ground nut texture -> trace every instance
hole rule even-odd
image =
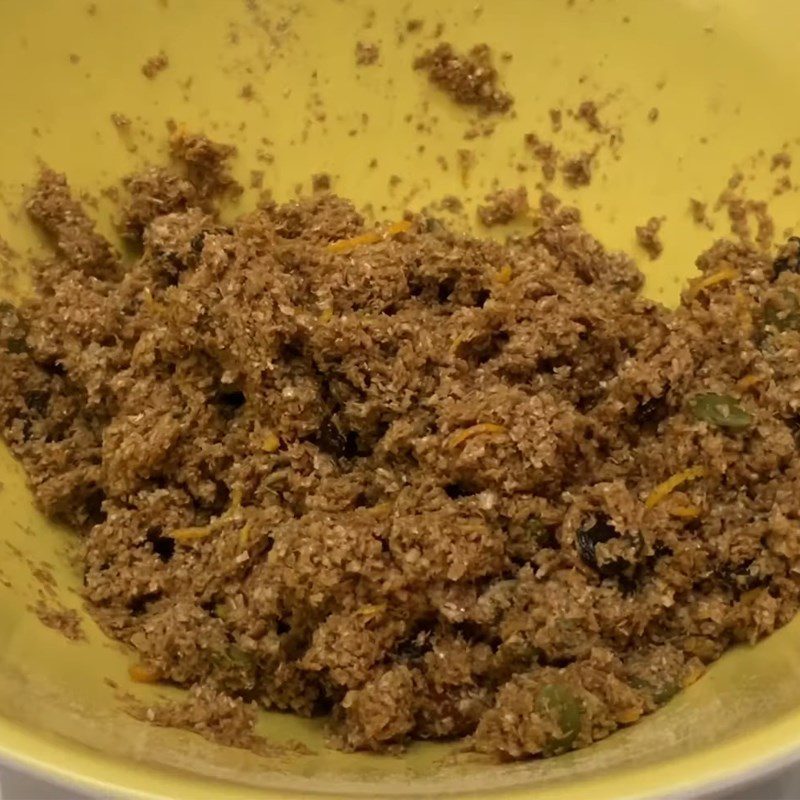
[[[327,192],[287,205],[267,205],[227,226],[218,221],[214,197],[233,188],[225,164],[229,150],[186,137],[176,143],[174,165],[133,178],[121,230],[140,247],[141,257],[125,261],[98,235],[61,176],[45,170],[29,201],[29,214],[52,236],[53,257],[35,265],[37,292],[22,305],[0,307],[0,419],[5,440],[24,464],[40,506],[82,532],[86,603],[105,632],[135,650],[136,678],[193,686],[197,703],[151,713],[157,724],[184,724],[232,743],[239,728],[251,737],[250,703],[305,715],[329,714],[336,747],[378,750],[417,739],[467,738],[469,747],[505,758],[545,756],[590,744],[664,703],[735,642],[752,643],[788,621],[798,609],[800,471],[795,442],[800,420],[798,243],[791,240],[777,260],[750,245],[721,243],[699,258],[700,277],[685,290],[681,307],[670,311],[639,295],[642,278],[626,256],[608,252],[580,227],[577,213],[548,197],[527,234],[503,244],[454,235],[435,220],[416,216],[371,228],[348,202]]]

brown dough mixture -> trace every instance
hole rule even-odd
[[[523,185],[513,189],[498,190],[486,197],[486,204],[478,207],[477,211],[478,217],[482,224],[487,227],[507,224],[524,216],[527,212],[529,207],[527,190]]]
[[[657,259],[663,252],[664,246],[660,236],[660,230],[664,220],[659,217],[650,217],[646,224],[634,227],[637,241],[640,246],[647,253],[651,260]]]
[[[40,505],[83,535],[84,597],[101,627],[136,653],[136,677],[195,687],[188,703],[146,712],[158,724],[183,724],[225,742],[252,741],[252,713],[240,701],[303,714],[330,714],[333,744],[346,749],[379,749],[416,739],[468,737],[469,747],[505,758],[547,755],[590,744],[658,707],[736,642],[754,642],[794,617],[800,588],[800,462],[797,457],[800,281],[796,240],[777,261],[751,243],[718,243],[697,261],[702,274],[672,311],[640,296],[641,277],[627,256],[608,252],[579,226],[577,213],[548,198],[532,231],[505,244],[454,235],[435,220],[419,217],[371,230],[348,202],[328,192],[284,205],[268,204],[227,226],[216,217],[216,197],[234,189],[224,161],[230,151],[196,136],[173,142],[174,165],[133,178],[121,230],[141,246],[141,256],[123,263],[73,198],[63,177],[46,169],[30,197],[28,212],[53,240],[53,257],[34,265],[37,290],[22,306],[0,306],[0,422],[6,441],[25,466]]]
[[[151,57],[142,65],[141,70],[142,74],[148,79],[153,80],[158,74],[166,69],[169,65],[169,59],[164,51],[160,51],[158,54]]]
[[[356,43],[355,52],[356,64],[360,66],[364,66],[376,64],[380,57],[380,51],[379,47],[376,43],[360,41]]]
[[[574,188],[590,185],[592,178],[592,167],[594,156],[594,152],[583,152],[577,156],[566,160],[562,165],[562,174],[567,185]]]
[[[501,88],[499,75],[493,63],[491,50],[487,44],[476,45],[463,55],[457,53],[451,44],[443,42],[415,59],[414,68],[426,71],[430,81],[448,94],[456,103],[475,106],[483,113],[507,113],[513,105],[513,97],[506,91]]]
[[[75,610],[62,607],[53,601],[48,602],[40,598],[32,608],[39,619],[44,625],[62,634],[71,641],[84,641],[86,638],[79,615]]]

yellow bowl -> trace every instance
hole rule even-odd
[[[612,247],[635,248],[634,225],[663,214],[665,253],[651,266],[645,262],[648,294],[671,303],[700,250],[728,227],[720,212],[713,232],[694,223],[687,209],[690,196],[713,203],[735,169],[741,168],[750,197],[770,199],[780,233],[797,225],[793,191],[771,196],[778,172],[770,172],[770,155],[800,131],[800,104],[795,102],[800,63],[795,51],[800,9],[793,0],[574,0],[495,0],[482,4],[441,0],[319,0],[236,3],[219,0],[79,0],[6,0],[0,30],[3,147],[0,151],[1,234],[20,253],[38,245],[18,207],[39,157],[69,175],[74,187],[98,197],[97,217],[110,234],[109,201],[98,192],[143,161],[163,154],[167,118],[239,145],[238,175],[248,187],[255,169],[279,199],[287,197],[314,172],[330,171],[338,191],[389,219],[452,193],[466,198],[470,210],[492,184],[535,187],[539,175],[522,141],[529,130],[557,141],[566,152],[593,145],[593,134],[568,117],[560,134],[550,133],[549,108],[573,108],[587,98],[601,103],[601,117],[623,133],[617,149],[601,148],[592,185],[581,190],[556,189],[583,209],[587,226]],[[81,612],[78,574],[71,557],[75,535],[48,522],[35,510],[20,468],[0,449],[0,758],[81,787],[129,796],[261,798],[318,795],[421,796],[450,793],[485,797],[600,798],[669,795],[742,781],[795,758],[800,747],[800,620],[754,648],[733,651],[661,711],[589,749],[545,761],[506,765],[454,758],[448,745],[417,744],[401,757],[327,751],[320,722],[264,713],[259,727],[273,740],[302,739],[315,754],[271,759],[216,746],[186,732],[148,727],[125,714],[119,691],[148,699],[178,690],[131,685],[126,675],[130,657],[85,619],[89,642],[74,643],[42,625],[30,609],[42,588],[42,567],[55,576],[58,601]],[[463,47],[483,40],[514,57],[501,68],[516,101],[516,117],[499,121],[492,136],[464,139],[469,113],[448,104],[410,66],[438,22],[445,22],[444,37]],[[358,39],[381,43],[380,64],[357,67],[353,52]],[[150,81],[140,65],[163,49],[170,65]],[[476,165],[468,177],[458,169],[458,149],[474,150]],[[24,270],[3,282],[7,295],[25,291]],[[406,32],[403,21],[417,16],[425,21],[421,32]],[[114,127],[111,113],[130,116],[129,129]],[[251,188],[241,200],[242,209],[254,204],[259,190]]]

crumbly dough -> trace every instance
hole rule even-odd
[[[141,68],[142,74],[148,79],[153,80],[163,71],[169,66],[169,59],[164,51],[160,51],[159,53],[147,59]]]
[[[355,49],[355,53],[356,65],[363,66],[373,65],[377,63],[380,57],[380,50],[379,45],[373,42],[357,41]]]
[[[660,234],[661,227],[664,220],[660,217],[651,217],[644,225],[636,226],[635,231],[637,241],[640,247],[647,253],[651,260],[659,258],[663,251],[664,247]]]
[[[413,64],[415,68],[426,72],[430,81],[444,91],[458,104],[477,107],[484,114],[496,113],[504,114],[510,111],[514,101],[512,96],[501,87],[499,74],[493,64],[492,51],[487,44],[476,45],[464,54],[458,54],[450,43],[442,42],[418,57]]]
[[[529,206],[527,190],[523,185],[516,188],[500,190],[492,193],[486,197],[486,204],[478,207],[477,211],[478,217],[482,224],[487,227],[507,224],[521,218],[528,212]]]
[[[333,744],[346,749],[384,749],[416,739],[465,738],[473,749],[507,758],[545,756],[589,744],[654,710],[736,642],[754,642],[795,616],[800,578],[798,349],[800,342],[798,243],[792,240],[777,261],[749,242],[719,243],[698,259],[700,274],[673,311],[639,295],[642,279],[628,256],[608,252],[580,227],[578,213],[544,197],[529,234],[501,243],[456,235],[435,220],[417,216],[371,229],[349,202],[327,192],[283,205],[269,203],[227,225],[217,217],[217,198],[236,190],[225,162],[231,150],[184,134],[173,145],[174,164],[131,179],[121,230],[139,245],[141,256],[122,262],[72,197],[64,177],[45,169],[31,195],[28,212],[53,240],[53,256],[34,265],[36,292],[22,306],[0,306],[0,424],[44,511],[82,532],[85,600],[104,631],[136,653],[135,677],[196,687],[186,704],[145,714],[159,724],[183,724],[226,742],[253,741],[251,703],[306,715],[330,714]]]

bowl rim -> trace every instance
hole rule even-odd
[[[647,800],[709,797],[734,787],[739,788],[773,775],[800,762],[800,713],[798,709],[754,730],[664,762],[617,769],[572,781],[560,781],[541,786],[517,786],[464,792],[439,786],[436,795],[482,798],[489,800],[568,800],[578,796],[590,796],[595,800]],[[139,800],[172,800],[179,797],[191,797],[195,800],[210,800],[224,796],[232,800],[294,800],[301,797],[353,797],[352,786],[311,789],[307,784],[297,790],[250,786],[186,771],[104,753],[59,734],[45,732],[0,716],[0,766],[14,769],[64,788],[99,797],[124,797]],[[408,790],[408,784],[396,791],[372,790],[364,783],[361,796],[375,798],[415,798],[423,795]]]

